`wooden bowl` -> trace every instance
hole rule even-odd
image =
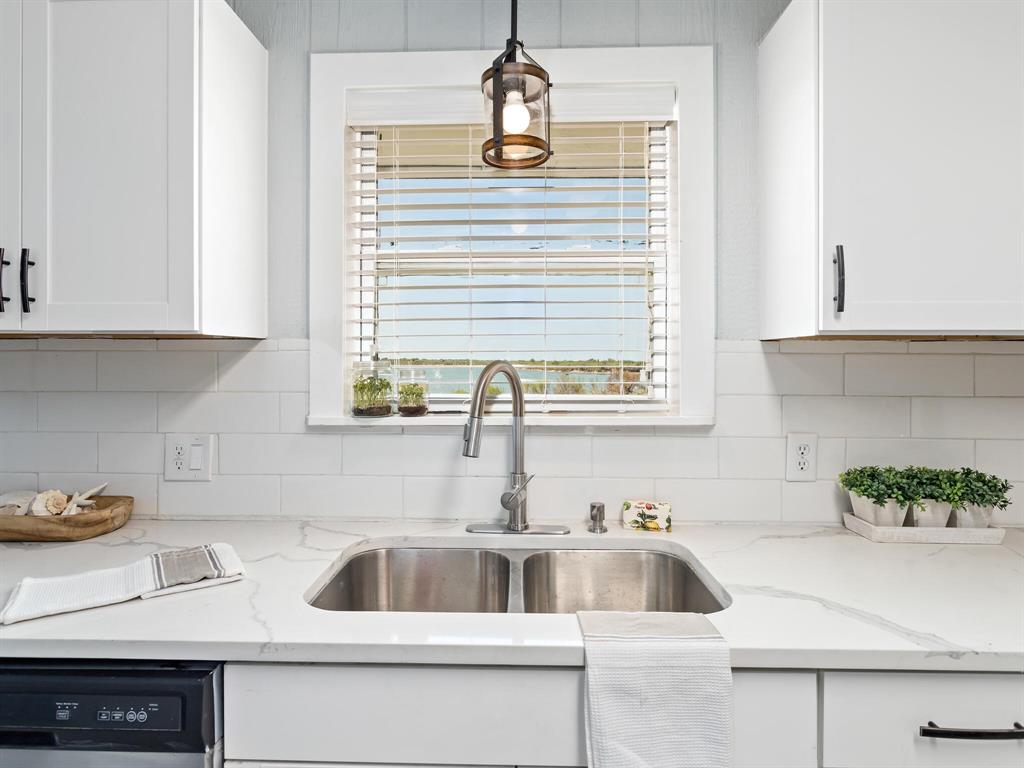
[[[73,516],[0,516],[0,541],[15,542],[61,542],[86,540],[116,530],[125,524],[132,513],[134,498],[129,496],[97,496],[95,507]]]

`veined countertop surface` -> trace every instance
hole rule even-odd
[[[581,523],[566,538],[468,535],[462,523],[295,521],[176,521],[134,520],[120,530],[86,542],[59,544],[0,544],[0,600],[4,601],[21,576],[54,576],[127,563],[159,550],[220,541],[234,544],[246,566],[246,578],[233,584],[29,621],[0,628],[0,657],[204,659],[229,661],[583,666],[583,642],[575,615],[333,612],[310,607],[304,597],[322,574],[350,548],[373,548],[378,538],[391,544],[545,548],[582,547],[687,549],[730,594],[731,606],[708,616],[729,643],[734,667],[995,671],[1024,671],[1024,529],[1009,529],[1003,545],[874,544],[837,526],[677,525],[672,534],[640,534],[611,524],[606,535],[589,534]]]

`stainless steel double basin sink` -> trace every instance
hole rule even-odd
[[[497,549],[454,546],[402,546],[371,548],[347,558],[324,575],[308,602],[316,608],[335,611],[534,613],[572,613],[585,610],[689,612],[712,613],[723,609],[731,601],[726,592],[694,559],[664,551],[632,549]]]

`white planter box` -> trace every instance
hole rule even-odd
[[[849,493],[854,513],[857,517],[876,526],[893,527],[902,526],[907,513],[907,509],[891,498],[884,506],[877,505],[870,499],[850,491]]]

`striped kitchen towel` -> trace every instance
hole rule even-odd
[[[65,576],[42,578],[25,577],[16,585],[0,615],[0,623],[9,624],[54,614],[76,611],[141,598],[145,599],[237,581],[245,575],[242,563],[232,546],[223,542],[156,553],[124,566],[91,571]]]

